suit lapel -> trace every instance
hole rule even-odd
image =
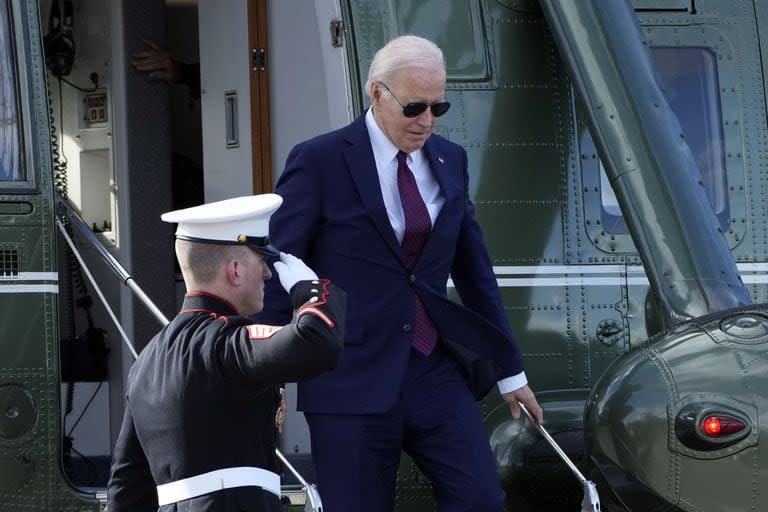
[[[365,115],[363,115],[350,125],[346,138],[351,145],[344,150],[344,157],[349,171],[359,193],[365,208],[381,236],[404,265],[404,257],[400,245],[396,238],[387,214],[383,199],[371,143],[365,124]]]
[[[440,247],[440,240],[453,239],[449,232],[458,230],[461,219],[455,216],[456,212],[463,212],[463,208],[458,208],[453,207],[456,201],[460,201],[462,196],[461,180],[462,176],[461,162],[450,161],[447,155],[442,149],[441,139],[432,136],[427,141],[424,147],[424,152],[429,162],[430,167],[443,195],[445,202],[437,217],[416,265],[418,267],[421,262],[428,262],[432,260],[431,254],[435,251],[444,252],[446,247]]]
[[[365,124],[365,115],[361,115],[350,125],[345,138],[350,144],[344,151],[344,156],[348,169],[358,191],[365,208],[381,236],[403,265],[406,266],[402,249],[396,238],[387,214],[383,199],[371,143]],[[461,162],[450,161],[447,155],[442,149],[441,139],[430,136],[424,147],[424,152],[445,200],[444,204],[436,220],[416,265],[423,261],[429,262],[432,258],[430,254],[435,251],[443,252],[446,247],[440,247],[440,240],[456,238],[449,233],[458,230],[461,218],[456,218],[456,212],[463,213],[463,208],[454,206],[456,201],[462,201],[462,176]]]
[[[448,157],[442,150],[438,139],[433,136],[428,139],[424,147],[424,152],[428,160],[434,176],[439,185],[445,200],[446,204],[457,199],[461,192],[460,182],[461,176],[460,162],[450,161]],[[435,226],[439,220],[439,215],[435,222]]]

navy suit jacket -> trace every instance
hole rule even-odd
[[[306,412],[349,414],[381,413],[389,409],[397,398],[410,353],[414,290],[420,297],[437,329],[443,345],[459,360],[476,398],[486,395],[497,379],[521,373],[524,366],[504,311],[492,266],[468,193],[467,153],[460,147],[433,133],[423,148],[445,200],[414,269],[409,269],[386,213],[364,114],[347,126],[296,145],[291,152],[275,191],[285,199],[282,207],[271,217],[270,232],[274,245],[303,259],[320,277],[327,278],[348,293],[345,347],[335,370],[298,385],[298,408]],[[255,318],[260,322],[282,324],[290,320],[291,304],[276,277],[266,282],[265,310]],[[460,295],[463,307],[446,298],[449,274]]]

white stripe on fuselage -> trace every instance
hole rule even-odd
[[[0,274],[0,294],[23,293],[59,293],[59,288],[57,283],[58,279],[58,273],[54,272],[21,272],[14,275],[6,275]],[[43,284],[36,283],[41,281],[47,283]]]
[[[545,266],[493,266],[499,287],[553,287],[576,286],[649,286],[649,281],[642,266],[636,265],[629,266],[615,265],[549,265]],[[739,263],[737,267],[745,284],[761,284],[768,283],[768,263]],[[455,287],[453,280],[449,279],[447,285],[450,289]],[[559,277],[538,277],[559,274]],[[763,274],[744,274],[750,272],[759,272]],[[613,276],[605,276],[605,274],[617,274]]]

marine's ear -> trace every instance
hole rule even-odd
[[[242,265],[238,259],[229,259],[224,265],[224,273],[228,281],[231,286],[237,286],[242,283],[243,274],[242,273]]]

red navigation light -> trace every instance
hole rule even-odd
[[[721,437],[742,431],[746,428],[746,424],[742,421],[733,417],[720,414],[716,415],[709,415],[704,418],[701,423],[701,429],[708,437]]]
[[[682,445],[695,451],[710,452],[737,445],[746,446],[752,446],[757,444],[757,436],[750,436],[752,429],[751,418],[757,416],[748,414],[729,406],[719,404],[715,402],[694,402],[686,405],[680,409],[675,418],[675,434]]]
[[[708,417],[704,419],[704,424],[703,428],[704,432],[711,436],[715,436],[719,434],[721,430],[721,425],[720,418],[716,417]]]

